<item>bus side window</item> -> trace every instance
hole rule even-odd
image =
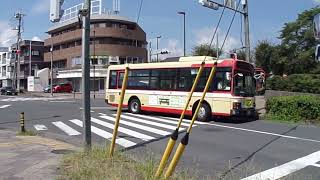
[[[109,89],[116,89],[117,79],[117,72],[115,71],[110,71],[109,80]]]
[[[178,85],[177,89],[183,91],[190,91],[190,90],[192,86],[192,73],[194,69],[188,68],[181,68],[180,70],[179,68],[178,75]]]

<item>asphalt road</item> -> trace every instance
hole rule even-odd
[[[289,179],[320,179],[320,127],[289,125],[264,121],[242,122],[228,122],[220,120],[222,122],[196,123],[190,136],[189,143],[178,166],[180,170],[189,172],[201,179],[205,177],[227,179],[240,179],[248,177],[247,179],[276,179],[280,178]],[[56,97],[52,98],[20,97],[0,96],[0,128],[19,130],[19,113],[24,111],[26,120],[26,129],[38,131],[40,135],[58,139],[78,146],[82,146],[82,113],[80,100],[69,99]],[[124,112],[122,117],[119,132],[118,147],[125,150],[138,159],[151,157],[160,158],[168,140],[168,136],[173,130],[178,118],[164,114],[150,114],[134,115]],[[92,99],[92,143],[101,145],[106,143],[110,138],[115,117],[115,108],[106,106],[102,99]],[[178,143],[185,133],[183,129],[179,136]],[[184,129],[188,124],[188,118],[184,123]]]

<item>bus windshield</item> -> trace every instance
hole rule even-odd
[[[237,72],[236,74],[235,72],[234,87],[234,94],[237,96],[247,97],[251,97],[255,95],[255,82],[254,84],[255,79],[254,79],[252,74],[245,72]]]

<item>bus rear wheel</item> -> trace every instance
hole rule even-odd
[[[203,122],[210,121],[211,117],[211,110],[208,104],[204,103],[202,103],[202,105],[200,107],[199,111],[197,115],[197,120]]]
[[[140,99],[132,99],[129,103],[128,110],[129,112],[135,114],[139,114],[141,111],[141,104],[139,100]]]

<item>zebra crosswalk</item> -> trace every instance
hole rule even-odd
[[[131,147],[137,145],[137,144],[155,140],[165,136],[171,135],[172,131],[176,129],[176,125],[179,119],[177,118],[170,118],[157,116],[153,116],[138,114],[123,113],[121,116],[120,125],[118,129],[119,135],[116,141],[117,144],[125,148]],[[91,130],[93,134],[104,139],[111,140],[114,127],[114,123],[116,119],[114,114],[110,115],[99,113],[98,117],[91,117]],[[44,125],[35,124],[34,127],[37,131],[41,131],[50,130],[50,126],[57,128],[62,134],[69,136],[76,137],[81,135],[83,124],[82,120],[78,119],[69,119],[71,120],[58,121],[52,122],[48,124]],[[184,120],[181,127],[179,131],[183,131],[189,126],[190,120]],[[193,126],[198,126],[201,122],[196,122]]]

